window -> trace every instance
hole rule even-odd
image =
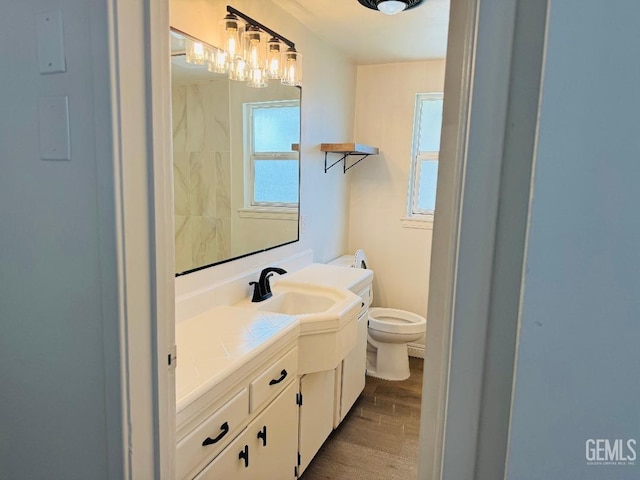
[[[246,199],[247,207],[252,208],[277,209],[291,209],[298,207],[299,166],[298,153],[291,147],[299,142],[300,132],[300,110],[299,101],[274,101],[245,104],[245,149],[248,169]]]
[[[413,219],[432,220],[436,204],[436,190],[441,129],[442,123],[443,93],[419,93],[416,98],[413,139],[411,175],[410,176],[409,201],[408,215]]]

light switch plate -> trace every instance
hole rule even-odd
[[[56,97],[43,97],[39,98],[38,110],[39,114],[39,132],[40,154],[42,160],[70,160],[70,142],[69,119],[68,96],[58,96]]]
[[[66,71],[66,66],[63,35],[63,30],[62,15],[60,10],[52,10],[36,15],[38,50],[39,69],[41,74],[61,73]]]

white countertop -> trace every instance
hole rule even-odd
[[[240,367],[248,363],[253,357],[287,339],[287,333],[293,333],[297,336],[298,322],[296,317],[229,306],[218,306],[186,321],[176,324],[176,343],[178,347],[178,360],[176,370],[176,409],[178,413],[207,391],[211,389]]]

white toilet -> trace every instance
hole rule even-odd
[[[367,357],[367,375],[388,380],[406,380],[410,374],[408,356],[407,343],[420,339],[426,331],[426,319],[417,314],[402,310],[387,308],[370,308],[369,314]]]
[[[426,319],[420,315],[399,309],[383,308],[374,307],[369,309],[368,322],[367,349],[367,375],[388,380],[406,380],[410,375],[407,344],[421,338],[426,330]],[[369,268],[366,256],[362,250],[357,250],[354,256],[345,255],[331,262],[333,264],[358,268]]]

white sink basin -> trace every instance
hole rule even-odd
[[[276,284],[271,286],[273,297],[261,302],[252,302],[250,293],[234,306],[261,312],[267,319],[273,316],[287,316],[296,320],[299,327],[298,350],[298,375],[334,369],[353,347],[357,341],[357,318],[362,299],[348,290],[327,285],[320,285],[302,282],[290,282],[278,276]]]
[[[335,305],[336,301],[334,298],[295,291],[285,291],[264,302],[258,309],[264,311],[292,315],[301,315],[325,312]]]

